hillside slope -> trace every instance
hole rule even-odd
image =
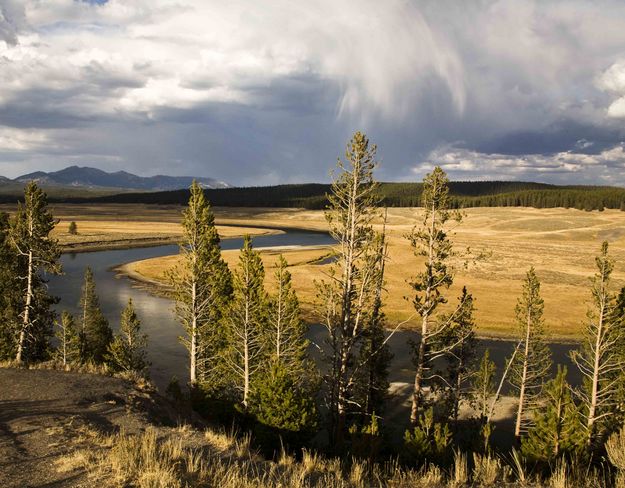
[[[50,370],[36,370],[0,368],[0,487],[14,488],[53,486],[58,487],[91,486],[83,470],[63,470],[63,463],[69,454],[78,449],[92,447],[94,437],[101,435],[109,435],[123,430],[128,433],[140,433],[149,425],[175,425],[180,414],[167,400],[150,390],[140,390],[130,381],[101,375]]]

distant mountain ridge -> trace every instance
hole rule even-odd
[[[203,177],[158,175],[154,176],[143,177],[124,171],[110,173],[93,167],[70,166],[64,169],[53,172],[38,171],[20,176],[12,180],[0,176],[0,183],[26,183],[33,180],[42,186],[59,186],[79,188],[117,188],[127,190],[160,191],[167,191],[188,188],[194,179],[203,187],[209,189],[230,187],[227,183],[211,178]]]

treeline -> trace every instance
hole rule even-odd
[[[576,208],[582,210],[625,209],[625,189],[616,187],[586,186],[561,186],[528,182],[496,181],[470,181],[466,182],[449,182],[450,206],[456,208],[493,206],[522,206],[540,208],[551,208],[555,207]],[[320,209],[325,209],[328,204],[328,195],[331,191],[331,184],[289,184],[275,186],[214,189],[204,189],[206,197],[214,206],[247,207],[274,207]],[[189,190],[143,193],[127,193],[97,197],[71,198],[53,198],[53,202],[85,203],[185,204],[189,197]],[[376,189],[377,203],[382,206],[395,207],[415,207],[421,205],[423,187],[422,183],[387,183],[379,183]],[[6,202],[12,200],[7,197]]]
[[[375,181],[376,149],[362,132],[355,133],[328,193],[327,220],[330,233],[339,244],[329,272],[316,286],[318,318],[325,329],[325,339],[316,345],[321,361],[316,365],[308,355],[309,345],[286,261],[281,257],[274,271],[277,285],[268,293],[265,286],[266,269],[250,238],[245,238],[236,269],[229,269],[222,256],[220,241],[207,195],[196,183],[191,187],[182,220],[183,236],[180,264],[167,275],[174,292],[176,314],[184,332],[181,339],[188,352],[189,376],[185,386],[173,379],[167,391],[177,401],[191,406],[214,422],[251,433],[258,447],[269,455],[306,448],[345,459],[363,459],[371,467],[392,459],[407,468],[439,473],[437,480],[423,486],[442,486],[445,479],[453,486],[501,486],[510,482],[528,485],[560,482],[559,486],[621,486],[625,479],[625,289],[614,290],[611,279],[615,264],[604,241],[595,260],[596,272],[589,290],[590,301],[582,342],[571,358],[585,380],[579,388],[569,386],[563,366],[554,378],[548,376],[552,364],[539,275],[529,266],[515,310],[517,329],[515,349],[507,359],[499,382],[488,350],[478,358],[474,311],[480,300],[465,286],[456,300],[447,293],[457,277],[451,264],[454,251],[449,226],[464,217],[454,207],[448,177],[439,166],[423,179],[419,220],[407,238],[415,254],[414,269],[408,272],[413,316],[419,325],[410,342],[414,367],[406,429],[400,443],[388,441],[387,407],[393,394],[388,379],[392,356],[387,340],[403,325],[389,323],[384,314],[385,267],[389,257],[385,230],[372,225],[381,216],[379,184]],[[78,327],[67,313],[57,326],[58,347],[51,346],[54,298],[47,295],[45,272],[58,272],[58,249],[49,236],[53,221],[41,191],[33,183],[27,188],[25,203],[11,220],[3,219],[0,271],[8,282],[0,296],[3,301],[2,356],[23,364],[60,356],[65,363],[97,362],[121,369],[146,371],[145,340],[131,306],[123,313],[121,331],[115,337],[99,311],[93,278],[86,270]],[[497,450],[491,438],[505,383],[515,391],[514,432],[509,435],[511,450]],[[453,305],[444,314],[439,308],[450,301]]]

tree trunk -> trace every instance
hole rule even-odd
[[[600,310],[599,319],[595,344],[595,351],[593,368],[592,385],[591,395],[587,423],[587,444],[589,448],[592,444],[594,433],[596,411],[598,400],[599,375],[600,363],[600,352],[603,333],[604,307],[602,303]]]
[[[419,411],[421,406],[422,394],[422,383],[425,364],[426,336],[428,328],[428,317],[427,315],[423,317],[422,326],[422,334],[419,346],[417,360],[417,368],[415,376],[414,388],[413,392],[412,401],[410,421],[413,426],[417,424]]]
[[[197,311],[196,307],[197,295],[197,284],[195,280],[192,285],[192,298],[191,296],[192,304],[191,330],[190,359],[190,383],[192,388],[196,386],[197,380]]]
[[[458,371],[456,377],[456,381],[453,402],[453,418],[455,427],[458,427],[459,409],[462,381],[462,375],[461,373],[464,363],[461,356],[465,353],[463,349],[460,353],[460,357],[458,365]]]
[[[425,359],[426,345],[429,329],[429,316],[431,303],[432,283],[432,270],[434,258],[434,247],[436,223],[436,210],[434,202],[431,211],[431,217],[429,233],[428,254],[428,284],[425,291],[423,307],[424,311],[422,322],[421,338],[419,346],[413,394],[410,419],[411,425],[415,426],[418,421],[419,408],[421,407],[422,393],[422,384],[425,365]]]
[[[250,352],[249,348],[250,344],[250,339],[249,335],[250,333],[249,300],[245,307],[245,321],[244,344],[244,379],[243,400],[242,402],[244,407],[247,409],[248,405],[248,397],[250,389]]]
[[[33,283],[33,275],[34,271],[33,254],[32,250],[29,250],[28,254],[27,289],[26,293],[22,327],[21,327],[16,357],[16,361],[19,363],[23,362],[24,351],[26,338],[26,333],[29,326],[30,316],[30,310],[32,303],[33,289],[32,291]]]
[[[515,436],[518,442],[520,441],[522,417],[523,413],[525,398],[525,393],[527,377],[529,345],[531,326],[531,307],[528,307],[527,316],[525,347],[525,352],[523,360],[523,366],[519,396],[519,400],[515,428]]]
[[[556,417],[558,421],[554,434],[555,434],[554,443],[554,449],[553,454],[554,458],[557,458],[560,452],[560,443],[562,424],[562,419],[563,415],[562,408],[562,397],[565,392],[560,392],[557,404],[556,411]]]

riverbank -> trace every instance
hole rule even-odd
[[[172,289],[166,278],[166,273],[178,264],[181,257],[177,254],[125,263],[110,268],[118,278],[126,278],[130,280],[139,288],[157,297],[170,298]],[[293,245],[273,246],[255,248],[261,253],[266,275],[266,285],[268,292],[272,291],[274,283],[273,269],[279,256],[283,256],[287,260],[290,270],[296,269],[300,272],[305,268],[312,268],[326,265],[332,260],[333,252],[333,247],[328,245],[313,245],[309,246]],[[237,264],[239,253],[238,249],[222,251],[222,255],[231,269],[235,268]],[[312,321],[316,319],[313,308],[312,303],[302,302],[302,310],[304,320]]]
[[[182,238],[182,230],[179,224],[158,222],[140,222],[86,221],[78,222],[79,232],[76,236],[62,230],[65,224],[69,228],[69,222],[60,221],[54,234],[59,241],[59,245],[62,253],[74,253],[149,247],[172,244],[178,244]],[[254,237],[281,234],[283,230],[275,228],[227,225],[217,225],[218,230],[222,239],[240,238],[247,234]]]

